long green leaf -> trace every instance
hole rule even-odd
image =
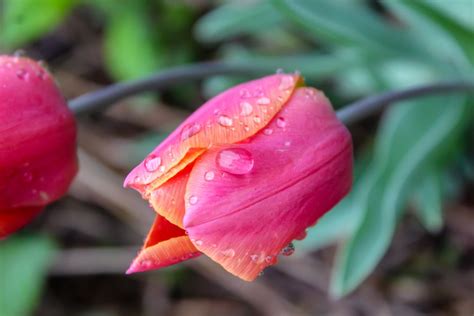
[[[443,223],[442,204],[442,184],[440,176],[441,171],[434,169],[429,169],[423,177],[421,182],[415,193],[416,206],[415,210],[422,224],[430,231],[434,233],[438,232],[442,227]]]
[[[46,268],[53,258],[55,251],[55,247],[51,240],[47,238],[39,236],[30,236],[28,237],[14,237],[0,242],[0,314],[3,316],[23,316],[30,315],[33,311],[38,302],[46,275]]]
[[[392,109],[383,124],[382,130],[379,134],[374,162],[375,164],[369,172],[371,180],[366,186],[366,190],[359,197],[354,206],[364,210],[363,218],[354,235],[344,246],[339,254],[333,276],[331,287],[331,292],[336,296],[344,295],[351,291],[366,278],[383,256],[390,244],[397,222],[413,187],[417,182],[417,177],[427,166],[437,162],[451,147],[450,140],[459,134],[460,127],[464,122],[464,115],[466,108],[465,97],[453,96],[434,99],[426,99],[415,102],[410,102]]]
[[[384,54],[409,55],[416,57],[427,56],[427,52],[416,41],[409,33],[403,32],[391,26],[365,6],[352,2],[348,3],[346,2],[322,0],[302,0],[298,1],[288,0],[272,0],[276,7],[280,9],[280,12],[315,36],[319,40],[323,40],[336,45],[355,45],[366,50],[379,52]]]
[[[223,40],[240,35],[266,31],[273,28],[281,22],[282,18],[277,10],[272,7],[267,0],[256,2],[237,2],[225,4],[212,11],[200,19],[196,25],[195,30],[195,34],[199,40],[207,42],[214,42]]]
[[[21,46],[29,41],[34,40],[52,30],[58,24],[59,24],[75,5],[76,0],[5,0],[0,3],[0,46],[5,46],[11,48],[15,48]]]

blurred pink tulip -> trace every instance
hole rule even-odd
[[[348,193],[352,182],[352,145],[350,133],[338,119],[324,93],[305,86],[298,74],[276,74],[236,86],[211,99],[193,114],[128,175],[124,185],[138,190],[157,212],[156,219],[142,249],[127,272],[131,273],[160,268],[197,256],[203,253],[237,276],[248,281],[255,279],[263,269],[276,263],[280,254],[287,255],[292,253],[291,242],[304,236],[306,230]]]
[[[48,204],[58,199],[67,191],[68,187],[77,171],[76,148],[76,129],[74,119],[50,74],[37,63],[27,58],[4,56],[0,56],[0,238],[4,237],[25,225]]]

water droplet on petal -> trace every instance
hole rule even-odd
[[[307,231],[305,230],[303,231],[297,236],[296,237],[295,239],[300,240],[301,240],[305,239],[307,235]]]
[[[269,128],[265,129],[264,129],[263,133],[268,136],[272,134],[273,134],[273,130]]]
[[[253,262],[257,262],[260,256],[256,254],[252,254],[254,255],[250,255],[250,257]]]
[[[291,142],[289,141],[287,141],[283,144],[287,147],[289,147],[291,144]]]
[[[266,255],[265,260],[267,263],[271,263],[273,259],[273,256],[267,256]]]
[[[266,97],[261,97],[263,98],[259,98],[257,101],[257,104],[262,105],[267,105],[271,103],[271,100],[270,99]]]
[[[249,115],[253,112],[253,108],[252,105],[248,102],[244,101],[245,102],[241,102],[240,105],[241,112],[239,113],[243,116],[247,116]]]
[[[294,86],[294,80],[293,76],[289,75],[290,76],[285,76],[281,79],[279,87],[280,90],[288,90]]]
[[[248,150],[241,148],[228,148],[220,151],[217,156],[216,159],[217,166],[222,170],[231,174],[240,175],[247,174],[252,170],[254,165],[254,161],[252,155]]]
[[[145,169],[149,172],[153,172],[157,170],[160,167],[161,163],[161,158],[152,154],[147,157],[144,162]]]
[[[254,122],[258,124],[261,123],[261,118],[259,116],[255,116],[253,119]]]
[[[277,117],[276,124],[279,128],[284,128],[286,126],[286,122],[284,118],[283,117],[279,117],[278,119]]]
[[[248,90],[244,89],[243,88],[240,92],[241,99],[242,98],[250,98],[252,96],[250,92]]]
[[[204,177],[206,181],[212,181],[215,177],[215,173],[213,171],[209,171],[205,173]]]
[[[195,205],[198,201],[198,197],[193,195],[191,197],[190,195],[189,202],[191,205]]]
[[[194,124],[189,124],[183,127],[181,134],[181,140],[185,140],[197,134],[201,131],[201,125],[197,123],[192,123]]]
[[[222,255],[226,257],[230,257],[231,258],[235,256],[235,252],[234,249],[230,248],[228,249],[227,249],[223,251],[221,251]]]
[[[17,70],[16,75],[20,80],[27,80],[29,76],[28,72],[24,69],[22,68]]]
[[[227,127],[229,127],[233,125],[233,119],[225,115],[220,115],[218,119],[218,123],[222,126]]]
[[[201,246],[203,243],[203,241],[201,240],[196,240],[195,243],[197,246]]]
[[[289,243],[286,247],[282,249],[280,253],[281,253],[281,255],[285,256],[289,256],[293,254],[295,250],[295,248],[293,244],[294,243]]]

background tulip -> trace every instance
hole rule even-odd
[[[66,191],[77,171],[76,148],[76,129],[74,119],[49,73],[37,63],[29,59],[20,57],[0,56],[0,238],[4,237],[26,224],[48,204],[60,198]]]
[[[350,190],[352,177],[352,144],[349,132],[338,120],[329,102],[322,92],[312,88],[302,87],[303,83],[299,75],[277,74],[237,86],[213,98],[192,115],[139,165],[131,172],[125,181],[125,185],[136,189],[148,200],[158,214],[143,248],[128,271],[130,273],[163,267],[204,253],[232,273],[245,280],[254,280],[264,268],[275,263],[280,252],[292,253],[288,247],[292,240],[300,238],[308,227],[314,225],[321,216],[330,209]]]

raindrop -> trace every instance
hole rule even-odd
[[[195,205],[198,201],[198,197],[193,195],[191,197],[190,195],[189,202],[191,205]]]
[[[244,128],[244,130],[248,132],[250,130],[249,126],[245,125]]]
[[[252,170],[254,165],[254,161],[252,155],[248,150],[241,148],[228,148],[220,151],[217,156],[216,159],[217,166],[222,170],[231,174],[240,175],[247,174]]]
[[[267,263],[271,263],[273,259],[273,256],[267,256],[266,255],[265,260]]]
[[[261,123],[261,118],[259,116],[255,116],[253,119],[254,122],[258,124]]]
[[[280,90],[288,90],[293,87],[294,83],[294,79],[293,76],[289,75],[287,76],[285,76],[281,79],[279,87]]]
[[[253,262],[257,262],[259,258],[259,255],[255,254],[251,255],[250,256],[250,257]]]
[[[227,249],[223,251],[221,251],[222,255],[226,257],[230,257],[231,258],[235,256],[235,252],[234,249],[230,248],[228,249]]]
[[[23,68],[22,68],[18,70],[17,69],[16,76],[21,80],[28,80],[29,75],[27,71]]]
[[[220,115],[218,119],[218,123],[222,126],[227,127],[229,127],[233,125],[233,119],[225,115]]]
[[[199,246],[203,245],[203,241],[201,240],[196,240],[195,243],[198,247]]]
[[[146,158],[144,163],[145,169],[149,172],[153,172],[155,171],[160,167],[161,163],[161,158],[152,154]],[[161,167],[160,170],[161,172]]]
[[[181,133],[181,140],[185,140],[197,134],[201,131],[201,125],[197,123],[192,123],[194,124],[189,124],[185,126],[184,127]]]
[[[205,173],[204,177],[206,181],[212,181],[215,177],[215,173],[213,171],[209,171]]]
[[[289,243],[286,247],[282,249],[280,253],[281,253],[281,255],[285,256],[289,256],[293,254],[295,250],[295,248],[293,244],[294,243]]]
[[[252,105],[248,102],[244,101],[245,102],[241,102],[240,105],[241,112],[239,113],[243,116],[247,116],[249,115],[253,112],[253,108]]]
[[[284,118],[283,117],[279,117],[278,119],[277,117],[276,124],[279,128],[284,128],[286,126],[286,122]]]
[[[257,101],[257,104],[262,105],[267,105],[271,103],[271,100],[267,97],[261,97],[263,98],[259,98]]]
[[[263,133],[268,136],[273,134],[273,130],[269,128],[265,129],[264,129]]]
[[[244,89],[243,88],[240,92],[241,99],[242,98],[250,98],[252,96],[250,92],[248,90]]]

